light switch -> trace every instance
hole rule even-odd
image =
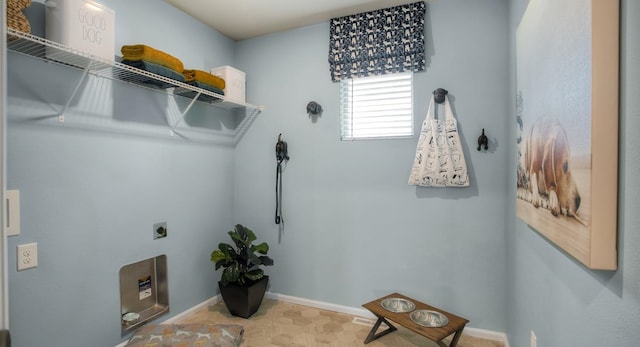
[[[20,194],[19,190],[6,190],[6,204],[7,208],[6,221],[6,232],[7,236],[15,236],[20,234]]]

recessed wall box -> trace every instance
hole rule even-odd
[[[157,223],[153,225],[153,237],[154,239],[163,238],[167,237],[168,230],[167,229],[167,223],[165,222],[160,222],[162,223]]]
[[[121,323],[121,332],[123,336],[127,333],[134,330],[141,325],[158,317],[169,312],[168,280],[167,267],[167,257],[165,254],[130,264],[121,267],[120,272],[120,295],[121,307],[119,319]]]

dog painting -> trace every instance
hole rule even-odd
[[[570,166],[571,155],[569,141],[565,131],[559,121],[541,120],[532,125],[525,139],[523,158],[523,171],[528,179],[525,186],[517,187],[525,190],[524,199],[533,204],[535,208],[543,206],[551,211],[553,216],[563,215],[578,218],[578,213],[581,203],[580,194]]]
[[[516,211],[518,217],[551,242],[590,268],[599,269],[615,269],[617,265],[616,240],[617,166],[617,70],[611,70],[611,63],[617,69],[617,50],[599,48],[604,44],[609,44],[612,38],[598,35],[597,30],[612,30],[618,23],[615,1],[579,0],[530,0],[516,32],[516,124],[517,128]],[[604,53],[615,53],[604,68],[600,56]],[[611,90],[601,88],[603,81]]]

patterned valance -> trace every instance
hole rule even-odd
[[[426,5],[424,1],[359,14],[331,19],[330,24],[330,37],[329,60],[332,81],[336,82],[344,79],[397,72],[410,71],[417,72],[425,70],[424,38],[424,24]]]

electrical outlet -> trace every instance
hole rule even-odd
[[[530,343],[530,347],[537,347],[537,338],[533,330],[531,330]]]
[[[17,269],[18,271],[36,267],[38,266],[38,260],[37,243],[30,243],[32,244],[17,245]]]

